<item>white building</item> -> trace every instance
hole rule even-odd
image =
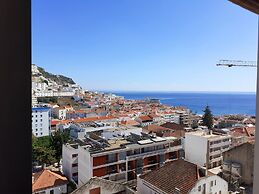
[[[68,179],[76,184],[78,184],[78,146],[80,145],[76,144],[63,144],[62,151],[62,169],[63,173]]]
[[[50,108],[44,107],[33,107],[32,110],[32,132],[36,138],[37,137],[49,136],[50,132],[50,125],[51,121],[50,112]]]
[[[148,172],[148,173],[138,176],[137,183],[137,193],[146,194],[144,193],[153,194],[178,194],[182,193],[187,194],[204,194],[208,193],[213,194],[228,194],[228,183],[223,179],[218,176],[213,174],[207,175],[204,169],[200,168],[196,165],[186,161],[182,159],[178,159],[168,163],[161,167],[156,170]]]
[[[78,187],[89,181],[91,177],[98,177],[110,180],[111,181],[116,181],[121,182],[136,179],[136,175],[157,168],[167,162],[183,156],[183,152],[182,145],[178,142],[176,138],[170,137],[162,138],[158,137],[144,140],[138,140],[142,137],[138,135],[132,135],[127,138],[119,138],[106,140],[93,134],[86,139],[76,140],[78,147],[75,145],[63,145],[62,158],[63,163],[62,166],[64,174],[70,178],[71,176],[74,181],[78,178]],[[76,173],[76,168],[78,171],[78,177],[74,176],[73,178],[73,173]],[[78,156],[74,155],[76,157],[72,158],[73,154],[78,154]],[[74,170],[72,166],[75,166]]]
[[[68,183],[67,178],[57,173],[53,172],[49,170],[43,170],[43,171],[33,174],[32,179],[32,193],[35,194],[60,194],[67,193],[67,185]]]
[[[230,149],[231,143],[231,136],[227,135],[217,135],[210,133],[209,133],[202,131],[195,131],[197,132],[193,132],[185,133],[185,143],[184,147],[185,151],[185,157],[188,161],[203,167],[208,166],[209,169],[212,168],[216,167],[221,166],[223,159],[222,153]]]
[[[65,120],[66,119],[66,115],[67,111],[66,108],[60,107],[56,107],[58,108],[53,108],[52,111],[53,116],[59,119],[60,120]]]

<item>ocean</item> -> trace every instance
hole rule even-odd
[[[232,114],[255,115],[256,109],[256,97],[255,93],[212,93],[213,92],[208,93],[202,92],[203,93],[189,92],[111,92],[120,96],[124,96],[125,99],[145,99],[146,97],[153,98],[158,98],[162,104],[173,106],[185,106],[193,112],[199,114],[203,114],[203,111],[206,105],[209,105],[213,115],[217,116],[219,115]]]

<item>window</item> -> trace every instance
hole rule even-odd
[[[37,117],[37,115],[34,116]]]
[[[42,122],[42,119],[39,120]]]
[[[216,185],[216,181],[215,179],[214,185]]]
[[[201,191],[201,186],[198,186],[198,191]]]
[[[76,163],[72,164],[72,167],[77,167],[78,165],[79,164]]]
[[[35,130],[36,131],[38,131],[37,127]]]
[[[36,136],[38,136],[38,133],[35,133]]]
[[[79,155],[77,154],[72,154],[72,158],[77,157]]]
[[[78,173],[76,172],[71,175],[73,176],[78,176]]]
[[[50,190],[50,194],[54,194],[54,190],[52,190],[54,189]]]
[[[37,122],[37,120],[34,121]]]
[[[35,127],[37,127],[37,124],[35,124]]]
[[[43,135],[42,131],[41,134],[42,135]]]
[[[42,115],[39,116],[42,117]]]
[[[210,184],[211,188],[213,185],[213,181],[211,181]]]
[[[221,194],[221,190],[220,189],[219,194]]]

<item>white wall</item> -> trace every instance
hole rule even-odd
[[[78,151],[79,151],[78,156],[78,185],[79,187],[88,182],[93,175],[93,160],[90,155],[90,152],[86,149],[86,151],[83,147],[79,146]]]
[[[221,194],[228,194],[228,183],[223,179],[216,175],[211,176],[202,178],[198,181],[190,192],[190,194],[201,194],[203,190],[203,184],[206,184],[206,191],[205,193],[219,194],[219,191],[221,191]],[[201,191],[198,190],[198,187],[201,186]],[[211,181],[213,181],[213,186],[211,186]],[[215,182],[216,180],[216,184],[215,186]]]
[[[62,170],[64,175],[70,179],[68,180],[72,180],[72,174],[77,172],[78,174],[78,167],[72,167],[72,164],[77,163],[78,163],[78,157],[72,157],[73,154],[78,154],[78,149],[75,149],[69,146],[65,145],[63,145],[62,148]]]
[[[185,133],[185,139],[184,144],[185,156],[186,160],[190,162],[200,166],[204,166],[204,164],[206,164],[207,145],[207,138],[190,134],[189,133]]]
[[[47,190],[38,191],[33,193],[33,194],[43,192],[45,191],[45,194],[50,194],[50,191],[53,190],[54,190],[54,194],[60,194],[67,193],[67,185],[63,185],[63,186],[56,187],[45,189]]]

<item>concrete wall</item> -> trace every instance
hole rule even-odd
[[[240,164],[241,164],[241,173],[242,179],[241,177],[241,182],[243,182],[246,184],[252,184],[253,182],[253,177],[254,159],[254,145],[253,145],[249,143],[245,143],[224,153],[223,152],[223,157],[224,161],[227,161],[236,162]]]
[[[73,148],[69,146],[63,145],[62,148],[62,170],[65,176],[69,178],[69,180],[72,180],[73,175],[71,174],[76,173],[78,173],[78,167],[72,167],[72,164],[78,163],[78,157],[72,157],[73,154],[78,154],[78,149],[73,149]]]
[[[88,148],[84,149],[83,147],[79,147],[78,150],[79,150],[78,159],[78,185],[80,186],[84,184],[90,180],[90,179],[93,175],[93,163],[91,155],[90,157],[90,152],[86,149]]]

